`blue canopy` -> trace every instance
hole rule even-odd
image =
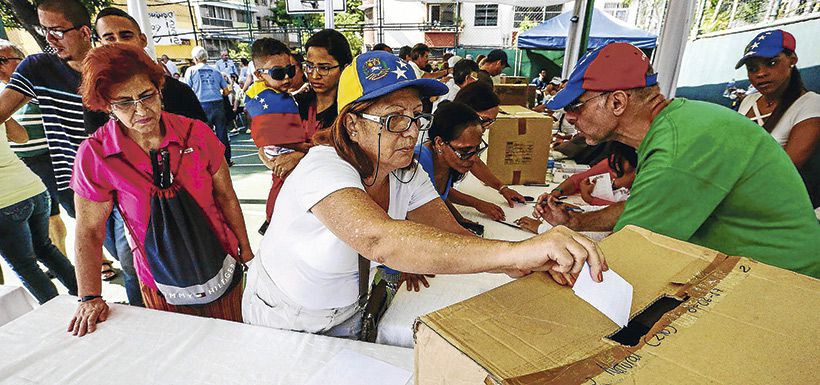
[[[595,49],[602,46],[611,41],[628,42],[639,48],[655,48],[657,36],[628,25],[604,12],[596,8],[593,11],[588,44],[588,49]],[[572,12],[568,11],[526,31],[518,36],[517,48],[522,49],[550,49],[561,50],[565,49]]]

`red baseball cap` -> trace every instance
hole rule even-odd
[[[618,42],[613,42],[590,52],[583,56],[570,76],[566,87],[562,90],[546,105],[549,110],[560,110],[577,99],[586,91],[611,91],[645,87],[657,84],[657,74],[647,74],[650,67],[650,60],[640,49],[628,43]]]

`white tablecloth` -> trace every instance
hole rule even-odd
[[[17,286],[6,286],[0,285],[0,326],[4,325],[9,322],[27,313],[39,305],[36,300],[28,292],[25,288]]]
[[[165,385],[212,384],[302,384],[344,348],[386,362],[413,372],[413,352],[409,349],[272,329],[236,323],[118,305],[113,305],[109,320],[100,324],[96,332],[81,338],[75,337],[65,331],[77,304],[73,297],[62,296],[0,328],[0,384],[82,384],[161,384]]]
[[[401,287],[380,323],[376,343],[407,347],[414,347],[412,327],[417,317],[456,303],[487,291],[511,281],[505,274],[474,274],[472,275],[440,275],[430,281],[431,288],[422,288],[420,292],[407,292],[405,287]],[[469,173],[468,176],[456,187],[460,191],[499,205],[504,209],[507,215],[506,221],[511,222],[522,216],[531,215],[534,205],[518,205],[511,209],[498,192],[484,185]],[[517,241],[528,239],[535,234],[493,221],[473,208],[456,206],[465,218],[476,221],[483,225],[485,230],[484,238]],[[541,194],[552,190],[558,184],[552,184],[547,187],[523,186],[510,186],[523,195],[536,198]],[[591,238],[600,240],[610,232],[584,232]],[[567,201],[581,205],[584,204],[580,197],[572,197]]]

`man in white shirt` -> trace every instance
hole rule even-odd
[[[422,68],[426,67],[429,59],[430,49],[426,44],[420,43],[415,45],[412,49],[410,58],[412,59],[408,62],[414,71],[417,79],[428,78],[440,79],[449,74],[449,70],[444,70],[433,72],[425,72]]]
[[[453,73],[453,77],[445,83],[448,87],[449,91],[446,95],[439,97],[434,104],[433,111],[437,108],[440,103],[445,100],[454,100],[457,93],[464,87],[478,80],[478,76],[479,66],[473,60],[461,59],[453,66],[451,66]]]
[[[172,76],[179,73],[177,66],[171,61],[167,55],[163,54],[161,57],[161,62],[164,64],[168,71],[171,76]]]
[[[219,72],[225,74],[229,76],[233,74],[239,75],[239,72],[238,72],[234,62],[229,58],[228,52],[224,51],[221,54],[221,59],[216,62],[216,67]]]

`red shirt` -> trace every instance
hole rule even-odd
[[[126,136],[118,121],[110,120],[80,145],[77,154],[70,186],[78,196],[97,202],[111,202],[115,196],[127,226],[133,228],[133,233],[129,230],[129,243],[133,251],[135,268],[142,283],[156,290],[154,280],[144,256],[134,242],[144,245],[150,214],[152,183],[152,169],[149,155],[135,142]],[[221,243],[232,256],[238,256],[238,239],[229,228],[221,210],[214,200],[213,176],[224,162],[224,148],[211,129],[203,122],[164,112],[160,118],[165,125],[166,133],[159,148],[168,147],[172,173],[179,162],[179,168],[174,174],[174,182],[184,187],[204,212]],[[187,134],[187,148],[182,148]]]

